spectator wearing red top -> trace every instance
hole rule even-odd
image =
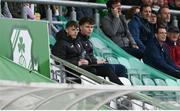
[[[168,37],[166,42],[168,47],[171,59],[173,60],[178,67],[180,67],[180,44],[177,43],[179,35],[179,31],[178,27],[173,27],[175,26],[171,27],[168,29],[168,33],[167,37]]]

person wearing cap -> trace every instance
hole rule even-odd
[[[167,34],[166,29],[165,27],[158,27],[155,33],[155,37],[149,41],[144,52],[143,60],[144,62],[145,63],[165,73],[172,76],[180,79],[180,68],[178,68],[174,62],[172,60],[169,55],[169,52],[165,43]]]
[[[180,44],[177,43],[178,41],[179,36],[180,34],[179,35],[180,32],[178,27],[173,26],[168,29],[168,33],[166,43],[169,50],[170,55],[171,59],[175,62],[178,67],[180,67]]]
[[[136,43],[129,31],[128,27],[127,22],[124,15],[121,12],[121,1],[119,0],[109,0],[106,4],[108,11],[108,15],[102,18],[101,21],[101,28],[102,30],[105,34],[108,37],[116,44],[128,53],[140,59],[142,58],[142,53],[140,49],[139,51],[139,48]]]

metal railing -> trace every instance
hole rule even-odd
[[[73,73],[75,72],[72,72],[65,70],[62,68],[61,67],[61,66],[66,67],[67,67],[72,70],[73,70],[78,73],[87,77],[96,82],[100,84],[112,84],[110,85],[114,84],[112,83],[100,78],[93,74],[81,68],[79,68],[79,67],[67,62],[66,61],[59,58],[55,56],[51,55],[51,57],[55,62],[60,64],[59,67],[60,65],[59,69],[65,71],[65,73],[72,73],[70,74],[77,77],[79,76],[75,76],[77,75]]]
[[[1,3],[1,1],[6,2],[10,2],[25,3],[41,4],[43,4],[48,5],[48,9],[47,13],[48,17],[47,17],[51,25],[53,23],[52,18],[52,12],[49,6],[50,5],[68,6],[73,7],[88,7],[92,8],[97,9],[95,15],[95,19],[97,27],[99,26],[99,15],[97,10],[100,9],[106,8],[106,6],[107,5],[98,3],[82,2],[75,1],[63,0],[0,0]],[[122,9],[125,10],[129,9],[133,6],[122,5]],[[169,11],[173,14],[180,14],[180,11],[175,10],[171,10]],[[72,14],[72,17],[70,17],[74,20],[76,20],[76,14]],[[73,9],[75,8],[72,8],[73,12],[72,13],[76,12]],[[159,9],[153,9],[157,11]],[[0,7],[0,11],[1,13],[1,9]],[[25,18],[27,17],[22,16]],[[61,10],[60,12],[62,12]]]

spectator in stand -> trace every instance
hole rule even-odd
[[[12,15],[9,9],[7,2],[2,2],[1,7],[2,14],[0,15],[3,16],[1,17],[12,18]]]
[[[172,9],[176,10],[180,10],[180,0],[174,0],[174,2],[170,3],[169,4],[169,8]]]
[[[169,8],[175,10],[180,10],[180,0],[174,0],[174,2],[173,3],[169,3]],[[179,21],[178,24],[180,30],[180,14],[177,14],[176,16],[178,21]]]
[[[152,33],[153,34],[155,34],[155,30],[157,29],[157,13],[154,11],[152,11],[151,15],[148,21],[149,21],[151,27]]]
[[[82,44],[80,39],[79,36],[77,36],[79,30],[77,22],[73,21],[69,21],[66,26],[66,28],[64,31],[60,31],[62,32],[61,37],[59,37],[59,41],[57,42],[53,48],[52,53],[56,56],[61,58],[69,62],[82,68],[95,74],[99,76],[106,77],[106,76],[109,77],[110,81],[111,81],[120,85],[122,85],[122,83],[118,78],[118,77],[114,72],[112,67],[108,65],[106,65],[106,61],[100,60],[95,59],[93,55],[92,49],[91,48],[93,47],[89,47],[89,49],[91,52],[91,53],[86,51],[86,50]],[[82,21],[80,21],[80,26],[81,32],[78,34],[83,34],[84,30],[86,30],[86,34],[90,34],[91,33],[93,29],[92,25],[88,24],[88,22],[86,22],[82,24]],[[86,37],[86,35],[85,35],[85,39],[83,35],[83,39],[85,40],[88,40],[89,36]],[[72,70],[66,67],[67,70],[72,71]],[[79,82],[80,84],[80,80],[75,82]],[[86,41],[87,43],[90,41]],[[69,76],[71,75],[66,75]],[[73,72],[75,72],[74,70]]]
[[[174,2],[174,0],[166,0],[168,4],[173,4]]]
[[[156,30],[155,37],[149,41],[144,52],[143,60],[144,62],[145,63],[159,70],[172,76],[180,79],[180,67],[179,69],[176,65],[171,59],[169,55],[169,53],[167,47],[165,46],[165,42],[167,34],[166,29],[162,27],[160,27]]]
[[[125,5],[132,5],[137,6],[141,4],[141,0],[121,0],[121,3]]]
[[[138,6],[134,6],[128,10],[126,15],[127,23],[133,18],[134,14],[136,14],[140,13],[140,7]]]
[[[150,6],[151,8],[153,6],[154,0],[141,0],[141,4]]]
[[[97,62],[96,58],[94,62],[93,60],[94,56],[93,55],[93,49],[92,44],[89,40],[89,38],[93,30],[94,22],[95,21],[91,18],[87,17],[83,17],[80,21],[79,23],[80,25],[80,31],[78,35],[79,38],[80,36],[81,42],[88,56],[90,56],[90,58],[88,60],[90,61],[91,65],[92,63],[99,64],[98,62],[99,60]],[[102,67],[112,67],[113,69],[113,73],[114,71],[116,75],[120,77],[127,77],[127,70],[123,65],[119,64],[107,64]]]
[[[169,26],[167,38],[166,42],[169,50],[171,59],[175,62],[178,67],[180,68],[180,44],[177,43],[178,41],[179,36],[180,34],[179,35],[180,32],[178,27],[171,26],[170,28]]]
[[[22,5],[20,3],[14,2],[10,2],[8,3],[9,9],[14,19],[15,18],[21,18],[22,17],[21,14]]]
[[[104,67],[105,69],[105,67],[110,68],[112,68],[114,73],[118,76],[120,77],[124,76],[122,77],[127,77],[127,70],[123,65],[119,64],[103,64],[103,66],[101,63],[102,60],[93,59],[96,58],[93,55],[93,49],[91,41],[89,41],[90,36],[93,30],[94,24],[94,20],[91,18],[87,17],[83,17],[80,21],[79,23],[80,27],[80,31],[78,35],[85,50],[87,55],[87,59],[88,59],[90,64],[97,64],[96,66],[94,67],[100,68],[100,69]],[[97,65],[100,64],[101,64],[101,65]],[[93,61],[94,60],[96,61]]]
[[[128,29],[127,22],[124,15],[122,15],[121,10],[121,4],[120,0],[109,0],[106,5],[107,5],[108,11],[108,15],[101,19],[101,27],[103,32],[115,43],[120,47],[130,54],[140,59],[141,57],[142,59],[142,53],[139,49],[139,48],[134,40],[131,35]]]
[[[141,51],[144,51],[145,49],[146,43],[147,43],[150,38],[151,40],[152,35],[153,35],[151,27],[149,23],[149,21],[148,21],[151,16],[151,14],[152,10],[150,6],[146,5],[143,5],[142,7],[141,5],[140,12],[139,14],[135,14],[132,20],[128,23],[129,29],[132,35],[132,36],[136,42]]]
[[[76,8],[77,16],[77,20],[79,20],[83,17],[89,17],[94,18],[94,9],[93,8],[85,7],[87,8],[83,7],[78,7]],[[95,3],[97,1],[93,0],[71,0],[74,1],[87,2],[91,2]]]
[[[26,16],[27,14],[27,18],[34,20],[35,18],[35,16],[31,8],[31,4],[25,3],[23,7],[23,9]]]
[[[158,11],[158,19],[157,26],[160,27],[166,27],[166,31],[168,28],[170,23],[171,17],[170,11],[168,7],[161,7]]]
[[[154,3],[153,8],[161,9],[159,8],[165,6],[165,4],[164,0],[155,0]]]

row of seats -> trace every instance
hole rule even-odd
[[[141,81],[138,77],[132,75],[131,77],[130,75],[130,79],[133,85],[142,85],[153,86],[157,86],[155,85],[160,86],[179,86],[180,84],[180,79],[177,79],[176,81],[172,79],[168,79],[168,78],[164,80],[159,78],[155,78],[153,79],[149,77],[145,77],[147,76],[146,74],[144,78],[143,76]]]

